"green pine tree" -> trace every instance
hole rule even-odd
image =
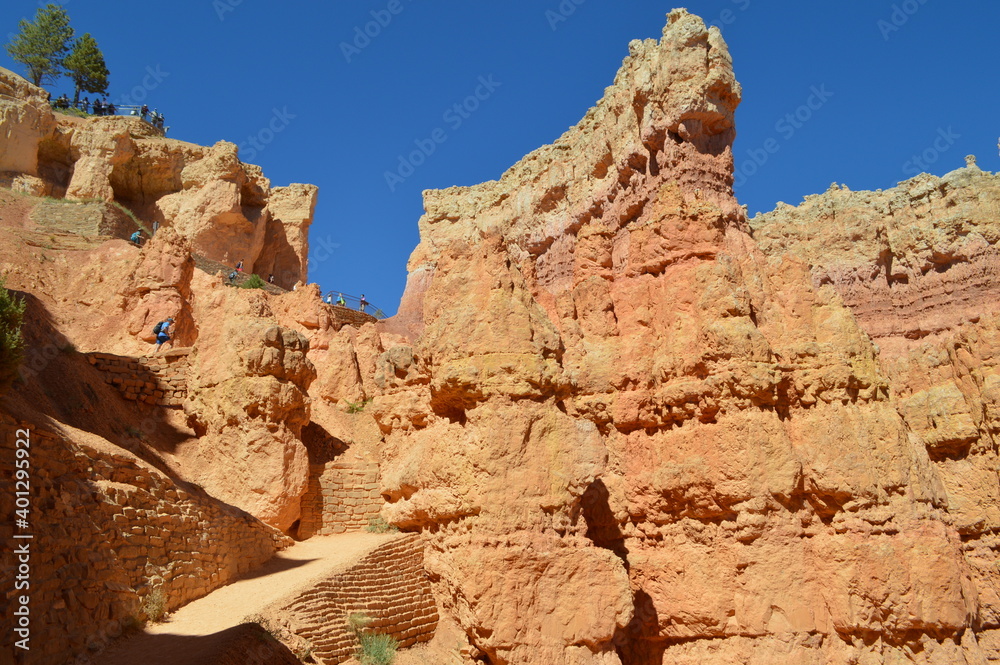
[[[74,45],[72,51],[65,59],[64,63],[68,76],[74,81],[75,89],[73,105],[78,106],[80,92],[85,91],[90,93],[105,94],[109,85],[108,78],[109,74],[103,54],[90,33],[85,33]]]
[[[53,83],[63,74],[63,61],[69,50],[74,33],[67,11],[59,5],[50,3],[37,11],[34,22],[23,19],[19,22],[19,32],[5,48],[12,59],[24,65],[27,71],[29,79],[38,87],[46,83]]]

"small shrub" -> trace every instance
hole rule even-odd
[[[398,647],[398,641],[390,635],[373,633],[366,630],[373,620],[362,612],[356,612],[348,615],[347,622],[350,630],[358,641],[358,647],[354,655],[362,665],[391,665],[395,658],[395,654]]]
[[[23,298],[17,298],[8,290],[4,286],[4,281],[0,277],[0,395],[10,387],[17,375],[19,367],[24,357],[24,341],[22,333],[23,318],[26,304]]]
[[[367,405],[371,403],[372,399],[368,399],[357,403],[346,400],[347,408],[347,413],[352,414],[363,413]]]
[[[375,517],[369,517],[368,524],[364,529],[369,532],[381,534],[399,532],[399,528],[388,523],[385,519],[380,516]]]
[[[394,661],[396,651],[398,647],[398,641],[390,635],[384,634],[363,633],[359,637],[359,647],[356,656],[362,665],[391,665]]]
[[[91,117],[91,115],[79,109],[72,107],[67,108],[52,108],[55,112],[70,116],[82,118],[87,118]]]
[[[144,613],[152,623],[159,623],[166,614],[166,596],[161,587],[156,587],[145,597],[142,608]]]
[[[251,289],[255,288],[260,289],[265,288],[266,283],[260,276],[256,274],[252,274],[244,283],[240,284],[240,288]]]

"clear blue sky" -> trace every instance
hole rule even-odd
[[[523,0],[489,3],[464,0],[357,0],[350,2],[235,0],[179,0],[167,2],[69,0],[64,4],[78,33],[91,32],[107,56],[114,100],[137,92],[165,113],[172,137],[203,144],[225,139],[243,145],[241,157],[262,167],[275,186],[304,181],[321,187],[311,238],[316,261],[309,277],[324,288],[365,295],[389,313],[395,311],[405,283],[407,257],[418,242],[417,221],[422,212],[421,190],[493,180],[532,149],[552,141],[582,117],[611,82],[632,38],[658,38],[673,3],[645,0]],[[1000,3],[980,0],[849,0],[838,2],[766,2],[762,0],[688,0],[688,9],[723,28],[745,96],[737,118],[738,197],[753,213],[824,191],[835,181],[857,189],[888,188],[922,170],[939,175],[963,165],[965,154],[977,154],[981,168],[997,172],[1000,96],[997,80]],[[384,174],[437,130],[446,139],[392,192]],[[9,0],[0,5],[0,28],[8,35],[21,17],[32,17],[40,2]],[[480,77],[491,82],[478,109],[464,118],[446,111],[478,89]],[[353,44],[358,32],[378,17],[387,25],[367,27],[376,36]],[[0,65],[24,73],[2,53]],[[921,169],[911,158],[923,155],[930,161]],[[66,80],[52,92],[71,91]]]

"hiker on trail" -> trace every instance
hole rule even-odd
[[[243,266],[244,262],[242,259],[236,264],[235,269],[236,271],[241,273],[243,270]]]
[[[273,273],[269,273],[268,279],[267,282],[273,284],[275,279]]]
[[[168,317],[168,319],[159,323],[154,327],[153,331],[156,336],[157,344],[157,351],[159,351],[163,343],[170,341],[173,347],[172,339],[168,333],[169,326],[174,322],[174,317]]]
[[[346,301],[343,296],[342,293],[338,293],[338,297],[336,301],[337,306],[345,307],[346,305]]]
[[[369,304],[367,300],[366,299],[364,294],[361,294],[359,302],[359,308],[362,313],[365,312],[365,307]]]
[[[114,104],[113,103],[109,103],[106,108],[106,111],[107,115],[116,115],[116,108]]]
[[[232,284],[235,282],[239,275],[238,271],[234,270],[228,275],[229,283]]]
[[[141,245],[142,241],[142,233],[141,229],[134,232],[130,237],[131,242],[137,245]]]
[[[326,303],[331,305],[333,304],[333,300],[332,291],[326,295],[325,300]]]
[[[144,104],[141,108],[140,114],[143,120],[146,120],[150,112],[148,106],[149,105]]]

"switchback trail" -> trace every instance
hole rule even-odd
[[[92,660],[103,665],[198,665],[216,662],[214,657],[224,650],[232,636],[231,629],[239,625],[245,617],[261,611],[276,601],[306,587],[321,578],[348,567],[394,536],[365,533],[351,533],[341,535],[316,537],[298,543],[278,554],[260,568],[246,575],[241,579],[188,604],[172,613],[161,623],[149,624],[142,633],[121,639]]]

